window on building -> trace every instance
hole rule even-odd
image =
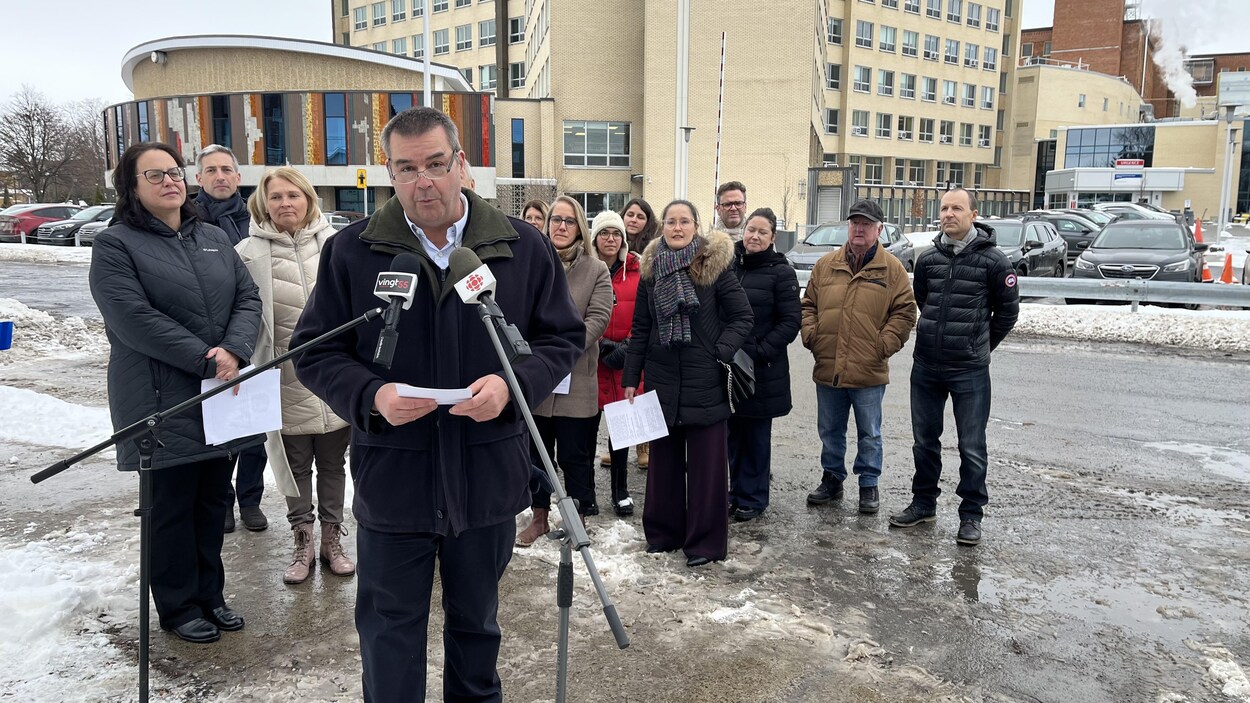
[[[565,120],[564,124],[564,165],[578,167],[627,167],[631,166],[630,131],[630,122],[574,121]]]
[[[592,220],[595,215],[608,210],[619,211],[623,209],[625,204],[632,195],[627,192],[588,192],[586,193],[568,193],[569,196],[581,204],[588,220]]]
[[[917,77],[913,74],[902,73],[900,77],[900,89],[899,94],[902,99],[915,99]]]
[[[890,138],[893,121],[893,115],[886,113],[877,113],[876,132],[876,136],[882,138]]]
[[[997,145],[994,149],[993,166],[997,167],[1001,167],[1002,161],[1002,147]]]
[[[348,161],[348,151],[346,98],[344,93],[323,93],[325,132],[325,165],[346,165]]]
[[[353,31],[359,31],[368,29],[367,8],[362,6],[353,9]]]
[[[994,109],[994,89],[990,86],[983,86],[981,89],[981,109],[992,110]]]
[[[1207,85],[1212,83],[1214,79],[1214,59],[1186,60],[1184,66],[1186,70],[1191,76],[1195,85]]]
[[[487,47],[496,45],[496,20],[492,19],[478,22],[479,40],[479,47]]]
[[[920,14],[920,0],[904,0],[903,8],[905,12],[916,14]]]
[[[410,93],[391,93],[389,96],[390,117],[394,117],[398,113],[413,107],[413,95]]]
[[[926,177],[926,162],[912,159],[909,164],[909,182],[914,185],[924,185]],[[932,138],[930,133],[930,142]]]
[[[412,0],[412,17],[415,18],[424,16],[425,12],[425,6],[426,0]]]
[[[991,146],[992,128],[988,125],[978,125],[978,147],[988,148]]]
[[[922,91],[921,98],[923,101],[934,102],[936,101],[936,93],[937,79],[932,77],[924,76],[922,82]]]
[[[868,136],[869,112],[864,110],[853,110],[852,115],[852,135],[857,136]]]
[[[968,123],[960,123],[960,146],[972,146],[973,134],[973,125]]]
[[[1007,17],[1013,17],[1013,0],[1005,0],[1004,7],[1004,15]]]
[[[335,209],[350,212],[364,212],[364,196],[366,189],[350,188],[335,188]]]
[[[1007,57],[1011,55],[1011,48],[1013,39],[1012,35],[1008,34],[1003,36],[1002,47],[1002,56]]]
[[[974,166],[974,176],[973,189],[979,189],[984,187],[985,166],[982,164],[978,164]]]
[[[1031,57],[1033,54],[1033,42],[1027,42],[1022,44],[1021,49],[1021,57]]]
[[[402,56],[407,56],[407,37],[400,37],[392,40],[391,53]]]
[[[840,90],[841,86],[841,64],[826,64],[826,88],[832,90]]]
[[[150,141],[150,134],[148,112],[148,103],[142,101],[137,104],[137,115],[139,139],[143,142]]]
[[[883,52],[892,53],[896,52],[896,46],[897,32],[896,28],[882,25],[879,38],[879,50]]]
[[[935,19],[941,19],[941,12],[942,0],[927,0],[926,5],[926,16]]]
[[[991,31],[999,31],[1000,23],[1000,11],[996,8],[988,7],[986,10],[985,29]]]
[[[939,60],[939,54],[940,38],[935,35],[925,35],[924,54],[924,59],[935,61]]]
[[[471,49],[473,45],[472,34],[472,24],[459,25],[455,27],[456,39],[456,51],[463,51]]]
[[[479,89],[484,91],[495,90],[497,86],[497,66],[494,64],[479,65]]]
[[[1109,108],[1109,99],[1107,98],[1103,98],[1103,104],[1102,108],[1103,112],[1108,112]]]
[[[843,20],[839,18],[830,17],[827,22],[827,42],[832,45],[842,45],[843,41]]]
[[[945,46],[944,63],[952,65],[959,65],[960,41],[953,39],[946,39]]]
[[[894,80],[895,76],[894,71],[887,71],[879,68],[878,73],[878,86],[877,91],[879,95],[892,97],[894,93]]]
[[[847,159],[847,164],[850,169],[852,175],[853,181],[857,181],[861,180],[862,168],[862,157],[858,155],[849,155]]]
[[[939,125],[940,137],[940,142],[944,144],[952,144],[953,140],[955,123],[952,121],[942,120]]]
[[[509,44],[515,44],[525,42],[525,26],[524,17],[509,18]]]
[[[473,0],[455,0],[455,7],[457,9],[471,6]]]
[[[449,8],[448,0],[432,0],[432,13],[446,12]]]
[[[957,99],[958,83],[955,81],[947,80],[943,80],[943,103],[949,105],[955,105]]]
[[[1050,57],[1052,44],[1049,40],[1043,43],[1042,54],[1045,57]]]
[[[1000,78],[999,89],[998,91],[1000,95],[1006,95],[1008,91],[1007,90],[1008,75],[1006,71],[1002,71],[1000,74]]]
[[[947,0],[947,21],[955,23],[961,23],[962,19],[962,6],[963,0]]]
[[[436,56],[448,54],[450,50],[449,29],[446,28],[433,31],[434,55]]]
[[[340,7],[341,17],[348,17],[350,12],[349,7],[349,0],[340,0]]]
[[[973,84],[963,84],[963,95],[962,106],[968,108],[976,108],[976,98],[977,86]]]
[[[854,72],[853,90],[856,92],[867,93],[871,91],[871,68],[866,66],[855,66]]]
[[[998,50],[993,47],[985,46],[983,54],[983,59],[982,63],[984,70],[991,71],[997,71],[997,66]]]
[[[967,9],[966,24],[970,27],[979,28],[981,24],[982,5],[975,3],[969,3]]]
[[[869,184],[880,184],[883,182],[884,170],[884,157],[866,157],[864,160],[864,183]]]
[[[916,57],[919,51],[919,33],[914,31],[904,30],[903,33],[902,48],[901,52],[903,56]]]
[[[898,9],[898,0],[881,0],[881,7],[885,8],[894,9]]]
[[[996,114],[996,130],[1001,131],[1004,129],[1005,121],[1005,110],[999,109]],[[1051,134],[1051,139],[1055,138],[1055,134]],[[992,94],[991,96],[991,103],[992,101]]]
[[[381,41],[372,43],[372,50],[379,52],[385,53],[387,50],[387,46],[388,46],[386,41]]]
[[[826,134],[835,135],[839,135],[840,110],[831,108],[825,108],[824,130]]]
[[[384,26],[387,21],[387,4],[384,0],[383,2],[377,2],[372,4],[372,27]]]
[[[934,138],[934,126],[935,120],[930,118],[920,118],[919,125],[918,141],[928,143],[932,143]]]
[[[422,34],[412,36],[412,57],[418,59],[423,59],[425,55],[424,35]]]
[[[979,65],[979,45],[969,43],[965,45],[964,64],[965,68],[971,68],[976,69]]]
[[[1078,108],[1084,108],[1086,103],[1086,94],[1078,94]]]
[[[511,139],[512,161],[511,177],[516,178],[521,178],[525,177],[525,151],[524,120],[519,118],[513,118],[511,121]]]
[[[965,165],[961,162],[953,162],[948,165],[948,171],[947,178],[952,186],[963,186],[965,182]]]
[[[408,0],[391,0],[391,22],[394,23],[406,20],[407,12]]]
[[[899,115],[897,122],[898,139],[903,140],[913,140],[913,135],[914,117]]]
[[[473,84],[473,78],[474,76],[473,67],[464,67],[459,69],[460,72],[464,78],[467,85],[471,87]]]
[[[515,62],[509,64],[509,87],[512,89],[519,89],[523,88],[525,84],[526,70],[525,62]]]
[[[857,20],[857,24],[856,47],[873,49],[873,39],[874,27],[873,23],[861,20]]]
[[[904,185],[905,183],[907,170],[907,159],[895,158],[894,161],[894,185]]]
[[[210,102],[213,136],[214,143],[228,148],[232,147],[230,123],[230,104],[228,96],[212,96]]]

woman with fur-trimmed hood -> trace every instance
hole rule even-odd
[[[698,210],[687,200],[669,202],[661,215],[662,236],[649,244],[642,255],[641,276],[622,385],[631,401],[645,371],[648,390],[656,390],[670,435],[652,442],[643,520],[649,553],[683,550],[692,568],[725,559],[727,547],[727,422],[730,416],[727,380],[721,362],[729,363],[752,329],[753,317],[749,302],[732,269],[733,241],[721,231],[700,235]]]

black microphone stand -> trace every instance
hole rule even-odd
[[[562,517],[563,527],[550,533],[549,538],[559,542],[562,548],[557,583],[557,603],[559,610],[559,625],[556,703],[566,703],[570,610],[573,598],[573,573],[572,552],[575,548],[581,555],[602,605],[604,613],[619,648],[625,649],[630,643],[616,610],[598,572],[589,548],[590,540],[577,510],[575,500],[566,494],[544,445],[512,366],[513,361],[531,356],[530,348],[515,326],[507,323],[502,311],[491,297],[477,302],[478,313],[485,326],[500,359],[512,399],[524,418],[542,461],[557,500],[557,507]],[[501,335],[509,341],[507,349],[501,342]]]
[[[232,380],[191,398],[167,410],[156,413],[114,433],[110,438],[67,459],[57,462],[33,475],[30,481],[37,484],[58,474],[85,459],[107,448],[131,439],[135,440],[139,453],[139,505],[135,512],[140,520],[139,635],[139,702],[149,702],[149,648],[150,628],[149,605],[151,564],[152,459],[156,449],[162,446],[156,434],[164,420],[182,413],[212,397],[236,386],[328,340],[381,316],[384,310],[379,307],[367,311],[359,317],[317,337]]]

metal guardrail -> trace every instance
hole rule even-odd
[[[1200,283],[1189,283],[1132,279],[1103,279],[1020,277],[1018,283],[1021,295],[1028,297],[1056,297],[1068,299],[1130,302],[1135,310],[1139,303],[1162,303],[1219,306],[1250,307],[1250,286],[1236,284]]]

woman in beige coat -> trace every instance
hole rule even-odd
[[[597,365],[599,354],[598,342],[606,328],[611,314],[613,294],[608,266],[597,257],[581,205],[569,196],[559,196],[551,205],[546,232],[563,263],[574,305],[582,315],[585,325],[584,351],[571,372],[567,387],[561,387],[538,406],[534,413],[543,444],[562,469],[568,494],[578,501],[580,516],[598,515],[594,483],[594,463],[599,421]],[[517,546],[528,546],[548,531],[551,494],[541,490],[532,494],[533,517],[530,525],[517,536]],[[535,456],[534,464],[541,465],[541,461]]]
[[[320,558],[336,576],[354,575],[355,567],[344,551],[339,537],[348,534],[343,526],[345,490],[345,454],[350,441],[350,427],[296,379],[292,362],[281,364],[282,431],[268,433],[266,446],[270,468],[288,503],[287,517],[294,533],[294,555],[282,578],[289,585],[307,580],[314,560],[313,524],[316,517],[321,521]],[[292,333],[316,282],[320,252],[334,230],[321,213],[313,187],[301,173],[287,166],[266,171],[247,205],[252,218],[249,235],[235,247],[258,287],[262,303],[262,324],[253,361],[261,364],[288,350]],[[316,515],[313,503],[313,459],[316,463]]]

